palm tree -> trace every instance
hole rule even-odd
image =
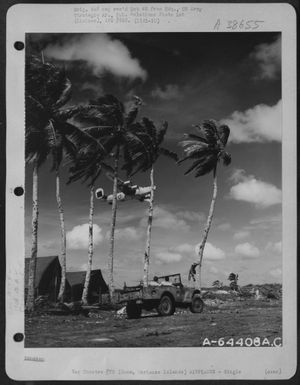
[[[229,126],[221,125],[217,128],[217,123],[213,120],[205,120],[199,125],[194,125],[198,131],[198,135],[194,134],[184,134],[188,138],[180,143],[184,147],[185,157],[178,162],[180,163],[187,160],[192,160],[193,162],[189,169],[184,173],[186,175],[194,171],[196,177],[202,176],[211,172],[213,172],[213,193],[209,212],[204,230],[203,238],[200,244],[198,253],[199,257],[199,266],[197,279],[199,288],[201,290],[201,271],[204,249],[212,221],[217,194],[217,165],[222,158],[224,165],[229,165],[231,162],[231,157],[229,153],[224,150],[227,143],[230,132]]]
[[[61,108],[69,101],[71,94],[71,82],[67,77],[64,70],[59,68],[52,64],[42,61],[35,57],[30,57],[26,66],[26,157],[28,162],[34,161],[33,218],[32,233],[33,235],[32,260],[29,277],[30,282],[29,286],[28,309],[33,309],[32,301],[34,297],[32,286],[34,281],[37,251],[37,222],[38,218],[37,199],[37,172],[39,165],[43,163],[50,154],[52,157],[52,169],[56,174],[56,196],[59,213],[61,229],[61,258],[62,272],[60,288],[58,298],[62,302],[64,298],[66,274],[66,240],[64,220],[64,215],[60,193],[60,181],[59,170],[64,154],[71,157],[75,157],[77,153],[76,146],[85,136],[77,127],[67,121],[80,109],[77,107]]]
[[[113,181],[112,219],[111,221],[109,259],[108,267],[109,271],[109,279],[110,299],[113,300],[114,288],[114,279],[113,275],[114,265],[114,236],[116,224],[117,204],[117,185],[119,173],[121,156],[126,164],[132,160],[132,154],[141,151],[145,152],[146,156],[150,156],[149,151],[145,144],[147,140],[149,141],[148,135],[144,132],[140,124],[135,122],[141,101],[139,97],[135,97],[133,105],[127,112],[125,109],[124,104],[113,95],[105,95],[89,103],[80,113],[76,118],[81,122],[90,125],[82,130],[99,141],[109,156],[106,157],[112,159]]]
[[[131,164],[130,162],[124,165],[124,167],[129,175],[133,175],[139,171],[146,171],[150,169],[150,181],[151,191],[149,200],[148,219],[146,237],[146,243],[144,257],[144,264],[143,285],[148,287],[149,270],[151,235],[153,217],[154,195],[155,186],[154,181],[154,165],[160,155],[164,155],[176,161],[178,160],[177,154],[161,146],[164,140],[168,127],[168,123],[164,122],[161,128],[158,129],[153,122],[147,118],[143,118],[141,124],[142,124],[142,128],[148,136],[145,142],[150,153],[150,157],[145,155],[145,152],[138,152],[132,155],[131,160]]]
[[[82,296],[82,304],[88,304],[88,293],[91,273],[94,248],[93,243],[93,226],[94,204],[94,199],[95,183],[101,173],[103,167],[109,170],[109,166],[103,163],[103,159],[106,154],[101,147],[96,143],[90,142],[88,148],[88,154],[86,151],[88,147],[83,147],[82,151],[79,154],[78,158],[70,169],[71,174],[68,183],[74,182],[81,179],[83,183],[87,182],[89,180],[88,186],[90,189],[90,197],[89,220],[89,231],[88,254],[88,260],[84,286]]]
[[[25,162],[33,164],[33,184],[32,199],[33,203],[32,210],[32,242],[29,272],[28,291],[26,301],[26,311],[33,311],[34,309],[36,265],[38,245],[38,217],[39,213],[38,204],[38,172],[41,165],[46,161],[49,151],[49,147],[44,130],[47,121],[43,113],[43,107],[42,103],[47,103],[50,94],[52,95],[58,84],[57,74],[53,67],[43,66],[41,61],[34,57],[30,57],[26,62],[25,72],[26,72],[25,96],[26,100],[26,114],[25,149]]]
[[[38,217],[39,213],[38,206],[38,172],[40,167],[46,159],[46,152],[42,142],[43,136],[39,131],[35,131],[35,115],[29,113],[27,102],[26,105],[26,113],[25,154],[25,159],[27,163],[33,163],[32,198],[32,239],[31,254],[29,268],[29,272],[28,291],[26,301],[26,311],[34,311],[35,285],[36,265],[38,245]],[[28,99],[28,94],[26,88],[26,103]],[[36,140],[33,139],[35,135]],[[40,140],[37,138],[40,137]]]

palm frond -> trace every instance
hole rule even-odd
[[[217,141],[218,137],[217,126],[216,121],[210,119],[208,120],[204,120],[200,125],[200,131],[202,131],[205,135],[205,137],[209,143],[214,143]]]
[[[230,133],[230,130],[228,126],[226,125],[221,125],[218,129],[218,133],[221,141],[224,147],[226,146]]]
[[[133,124],[138,114],[140,106],[141,106],[143,102],[142,99],[136,96],[133,97],[133,102],[130,107],[128,112],[126,114],[125,118],[125,122],[127,126]]]
[[[157,136],[156,145],[159,146],[163,141],[168,128],[168,122],[165,121],[163,124],[161,129],[157,130]]]
[[[207,148],[209,145],[206,143],[195,140],[184,140],[180,142],[179,141],[179,145],[183,147],[187,147],[187,148],[191,146],[197,146],[199,148]]]
[[[64,105],[70,100],[71,96],[72,84],[71,82],[68,78],[64,76],[62,83],[62,89],[58,99],[55,103],[54,106],[55,108],[59,108]]]
[[[190,138],[190,139],[202,142],[208,144],[208,141],[204,138],[198,135],[194,134],[184,134],[184,137]]]
[[[189,169],[185,171],[184,175],[188,175],[190,173],[197,167],[202,163],[202,160],[195,160],[192,164]]]
[[[223,160],[223,164],[226,166],[228,166],[231,162],[231,155],[227,152],[223,152],[221,156]]]
[[[178,161],[178,157],[177,153],[176,153],[165,148],[159,148],[159,153],[172,159],[176,162]]]
[[[216,155],[212,155],[208,157],[207,157],[206,161],[199,164],[195,171],[195,177],[203,176],[204,175],[209,173],[213,170],[214,170],[217,164],[218,159]]]

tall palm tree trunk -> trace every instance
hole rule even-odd
[[[149,276],[149,267],[150,253],[151,235],[153,216],[154,193],[154,169],[152,166],[150,174],[151,189],[149,206],[148,217],[147,231],[146,244],[144,258],[144,270],[143,283],[145,287],[148,286]]]
[[[84,287],[82,295],[82,303],[87,305],[88,301],[88,293],[91,274],[92,267],[93,251],[93,226],[94,204],[94,185],[92,185],[90,189],[90,201],[89,222],[89,236],[88,257],[87,269],[86,273]]]
[[[33,169],[33,185],[32,198],[33,202],[32,211],[32,242],[31,255],[29,267],[28,288],[26,303],[26,310],[32,312],[34,309],[36,271],[37,256],[38,242],[38,213],[39,215],[38,208],[38,166],[36,160]]]
[[[62,205],[62,202],[60,194],[60,180],[59,171],[57,168],[56,173],[56,197],[59,214],[60,221],[61,235],[61,261],[60,259],[61,267],[61,277],[60,288],[58,298],[59,301],[62,302],[64,301],[65,290],[66,278],[66,235],[65,230],[64,213]]]
[[[117,203],[117,186],[118,178],[119,156],[120,150],[119,145],[116,150],[114,166],[114,172],[113,189],[112,212],[112,216],[110,236],[110,242],[109,259],[108,263],[109,275],[109,283],[110,299],[113,303],[114,285],[113,271],[114,263],[114,236],[116,223]]]
[[[202,241],[200,245],[198,254],[199,256],[199,265],[197,277],[197,285],[200,290],[201,290],[201,273],[203,257],[204,250],[208,235],[211,225],[214,212],[214,210],[217,194],[217,177],[216,173],[217,169],[216,166],[213,172],[213,194],[209,212],[207,219],[206,225],[205,227]]]

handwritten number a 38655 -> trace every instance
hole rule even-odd
[[[213,29],[217,32],[219,30],[221,26],[227,28],[225,29],[233,31],[236,30],[240,31],[245,30],[255,30],[261,27],[262,23],[264,23],[264,21],[260,20],[243,20],[245,19],[237,20],[238,19],[231,20],[221,21],[221,19],[217,19]],[[225,27],[224,25],[225,22]]]

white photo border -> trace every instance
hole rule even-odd
[[[7,16],[7,81],[6,86],[7,108],[7,168],[6,191],[6,369],[8,376],[16,380],[140,380],[253,379],[288,379],[294,375],[297,365],[297,280],[296,253],[297,247],[296,146],[296,12],[290,4],[249,4],[159,3],[166,6],[189,7],[183,18],[170,17],[157,24],[102,24],[74,23],[74,7],[90,7],[94,4],[19,4],[9,8]],[[283,239],[283,347],[241,348],[97,348],[24,348],[24,341],[15,343],[13,335],[24,332],[24,196],[15,196],[14,189],[18,186],[25,188],[24,133],[25,112],[24,105],[25,101],[24,84],[25,50],[18,51],[13,47],[16,41],[25,42],[25,33],[144,32],[228,32],[226,20],[263,20],[256,32],[282,32],[282,116],[283,138],[282,143]],[[158,3],[121,3],[129,7],[154,6]],[[114,7],[113,3],[95,4],[101,7]],[[221,21],[218,31],[214,29],[217,19]],[[38,358],[29,361],[26,357]],[[130,370],[136,371],[134,375],[130,374]],[[201,8],[200,12],[191,8]],[[199,370],[191,375],[193,369]]]

